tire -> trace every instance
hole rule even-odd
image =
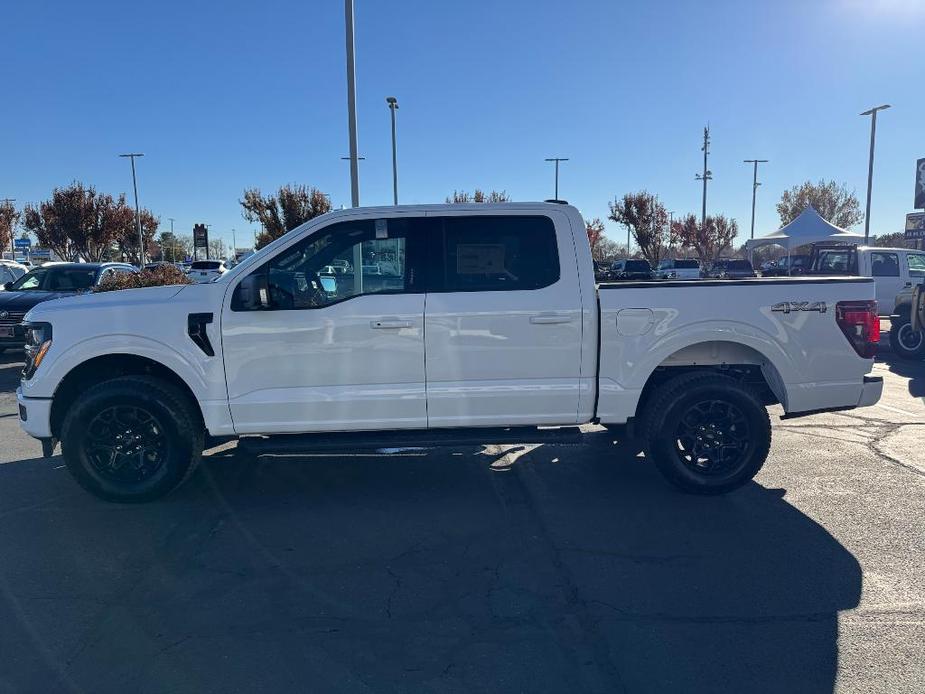
[[[69,409],[61,428],[61,450],[68,470],[84,489],[104,500],[119,502],[144,502],[163,497],[190,477],[198,464],[203,450],[204,429],[198,412],[185,393],[169,382],[151,376],[123,376],[97,384],[80,395]]]
[[[904,316],[891,324],[889,336],[892,351],[899,356],[906,359],[919,360],[925,358],[925,331],[912,332],[910,319]]]
[[[723,494],[743,486],[755,476],[764,464],[770,449],[771,427],[767,410],[758,395],[747,386],[730,377],[709,372],[695,372],[681,375],[661,385],[650,399],[643,417],[642,430],[646,453],[664,477],[674,486],[686,493],[708,495]]]

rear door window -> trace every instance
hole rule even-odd
[[[477,216],[468,217],[446,217],[442,219],[442,233],[437,232],[431,240],[433,263],[441,268],[432,279],[433,291],[495,291],[534,290],[553,285],[561,277],[554,224],[550,218],[543,216]]]
[[[898,277],[900,273],[897,253],[875,252],[871,252],[871,269],[873,277]]]

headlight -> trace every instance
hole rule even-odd
[[[44,359],[52,343],[52,324],[41,322],[24,324],[26,343],[25,349],[26,361],[22,377],[27,380],[32,377]]]

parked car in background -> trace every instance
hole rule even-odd
[[[613,262],[610,269],[610,279],[615,280],[649,280],[653,279],[653,274],[651,266],[647,260],[643,259],[624,259]]]
[[[202,261],[193,261],[187,271],[187,275],[192,281],[201,283],[209,282],[223,275],[228,270],[222,260],[206,260]]]
[[[18,262],[5,260],[0,260],[0,288],[3,288],[7,283],[11,283],[18,279],[28,272],[28,268]]]
[[[750,262],[744,259],[720,259],[713,262],[709,269],[702,275],[707,278],[728,279],[744,279],[757,277],[757,276]]]
[[[776,261],[767,268],[762,269],[761,275],[765,277],[782,276],[798,276],[806,273],[809,268],[811,255],[805,254],[799,254],[797,255],[785,256]]]
[[[701,275],[700,264],[699,260],[695,259],[669,259],[660,260],[654,276],[658,279],[699,279]]]
[[[318,446],[439,445],[446,442],[584,441],[580,425],[600,422],[611,429],[628,426],[639,435],[648,460],[677,488],[697,494],[720,494],[745,485],[762,467],[770,451],[772,430],[766,405],[778,403],[789,416],[872,405],[880,398],[884,379],[870,375],[877,331],[873,281],[864,278],[776,279],[718,282],[610,282],[596,286],[584,221],[578,209],[564,204],[508,203],[496,205],[415,205],[333,211],[299,226],[212,283],[162,286],[47,302],[28,313],[29,348],[17,399],[21,428],[43,442],[43,454],[50,457],[59,439],[65,465],[81,486],[104,499],[135,502],[159,498],[189,478],[201,456],[206,436],[236,438],[251,450],[296,452]],[[314,278],[336,257],[357,257],[362,251],[396,255],[398,276],[338,275],[335,292],[323,292]],[[798,298],[804,308],[790,313],[779,307]]]
[[[897,303],[897,296],[905,290],[909,290],[925,278],[925,251],[903,248],[888,248],[848,245],[817,244],[812,250],[810,266],[806,274],[830,276],[856,276],[873,278],[877,288],[877,299],[881,317],[891,315]]]
[[[31,270],[15,281],[4,284],[5,291],[0,293],[0,351],[10,348],[22,348],[25,344],[25,337],[21,323],[25,314],[35,306],[46,301],[73,295],[88,291],[109,277],[119,273],[137,273],[136,267],[122,263],[53,263]]]

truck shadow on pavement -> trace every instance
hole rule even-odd
[[[500,469],[474,448],[340,456],[252,457],[232,450],[211,454],[189,484],[162,502],[136,506],[105,504],[78,490],[58,458],[0,464],[0,688],[19,690],[165,691],[312,691],[746,692],[832,692],[838,661],[838,612],[858,605],[862,581],[860,565],[826,530],[786,502],[784,492],[754,484],[723,498],[694,498],[672,492],[644,459],[616,446],[604,432],[589,446],[540,446]]]
[[[878,354],[876,360],[886,365],[891,372],[908,379],[908,387],[909,393],[912,397],[925,398],[925,360],[916,361],[902,358],[890,351],[881,350]]]

